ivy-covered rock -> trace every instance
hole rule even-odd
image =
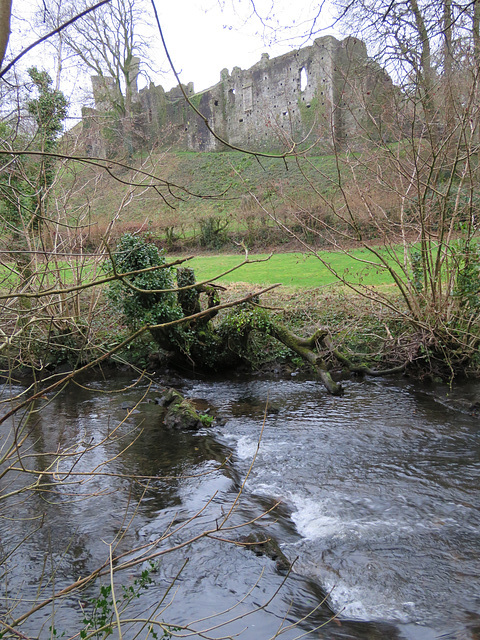
[[[167,388],[162,395],[156,399],[156,403],[165,408],[165,413],[163,418],[163,422],[167,427],[176,429],[197,430],[204,426],[210,426],[212,419],[208,416],[201,416],[196,410],[192,403],[186,399],[177,391],[171,388]]]

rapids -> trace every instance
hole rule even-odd
[[[43,454],[83,441],[99,445],[81,457],[70,471],[72,481],[82,472],[95,467],[107,472],[79,485],[45,479],[46,488],[25,499],[18,496],[3,499],[0,523],[0,553],[5,557],[0,606],[3,611],[21,598],[31,601],[89,572],[108,557],[108,542],[118,542],[117,551],[135,556],[131,550],[157,540],[170,526],[178,529],[164,544],[176,546],[207,529],[214,529],[234,504],[228,525],[242,528],[223,531],[218,537],[236,540],[254,530],[274,538],[294,566],[289,576],[281,574],[270,557],[222,540],[205,538],[163,556],[151,575],[153,583],[130,605],[136,616],[157,610],[161,619],[178,625],[190,623],[196,631],[208,629],[210,638],[240,633],[243,640],[266,640],[278,636],[290,640],[308,633],[306,637],[432,640],[436,638],[464,640],[480,638],[480,431],[477,417],[449,407],[449,399],[457,393],[466,407],[480,396],[480,386],[464,385],[452,391],[439,388],[423,389],[404,381],[348,381],[344,398],[329,397],[317,383],[308,379],[272,380],[252,378],[210,381],[187,379],[173,381],[182,392],[216,417],[212,427],[198,432],[168,431],[160,424],[154,398],[163,381],[126,387],[126,380],[93,381],[81,388],[73,385],[49,401],[31,420],[28,442],[30,466],[46,471],[53,459]],[[54,624],[57,635],[81,630],[85,613],[98,588],[97,584],[85,593],[83,602],[67,597],[56,605]],[[51,605],[28,620],[20,629],[39,638],[51,638]],[[142,565],[121,573],[123,584],[136,584]],[[8,486],[20,488],[27,480],[19,470]],[[135,474],[156,478],[142,483],[127,478]],[[103,440],[116,429],[114,443]],[[181,569],[172,589],[162,598]]]

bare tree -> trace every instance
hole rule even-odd
[[[468,68],[475,76],[478,66],[475,51],[478,28],[476,14],[478,10],[476,3],[442,1],[431,3],[415,0],[404,2],[376,0],[372,3],[356,0],[352,2],[337,1],[338,19],[343,28],[365,40],[373,53],[394,75],[396,81],[418,97],[424,111],[425,126],[431,126],[432,133],[435,125],[451,132],[454,125],[455,111],[461,107],[461,101],[464,91],[457,92]]]
[[[99,98],[103,100],[121,116],[131,116],[136,90],[137,77],[139,72],[139,57],[148,58],[147,41],[139,32],[144,19],[145,8],[141,2],[130,0],[113,0],[105,6],[77,21],[65,34],[65,44],[85,67],[97,77]],[[62,2],[60,15],[62,20],[85,9],[87,3],[83,0],[73,0],[68,3]]]
[[[141,32],[145,17],[145,5],[137,0],[113,0],[98,10],[90,13],[80,20],[76,21],[72,28],[64,32],[63,41],[65,48],[70,51],[84,69],[92,75],[93,92],[96,105],[103,111],[111,116],[104,124],[111,131],[110,135],[116,139],[120,148],[125,148],[130,156],[133,150],[133,139],[135,124],[135,112],[137,92],[137,80],[140,70],[140,60],[147,66],[149,57],[147,40]],[[86,0],[72,0],[68,3],[62,2],[55,18],[62,20],[85,8],[88,4]]]

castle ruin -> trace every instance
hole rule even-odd
[[[134,130],[138,146],[198,151],[220,151],[230,146],[266,152],[291,148],[294,143],[297,148],[319,147],[328,148],[333,142],[350,141],[360,143],[370,131],[373,113],[376,123],[392,119],[394,90],[390,76],[368,56],[363,41],[350,37],[340,41],[330,35],[315,40],[313,44],[272,59],[266,54],[248,71],[235,67],[230,74],[225,68],[217,85],[195,94],[193,83],[183,86],[186,95],[209,123],[216,136],[211,133],[203,120],[190,108],[179,86],[169,91],[153,84],[135,93],[135,113],[130,128]],[[95,125],[95,115],[105,115],[108,110],[96,78],[92,78],[96,109],[85,111],[84,130],[89,141],[88,148],[95,156],[102,145],[101,125]]]

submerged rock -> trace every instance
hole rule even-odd
[[[264,555],[274,561],[276,569],[278,572],[283,574],[288,572],[291,567],[291,563],[281,550],[279,544],[274,538],[270,537],[264,532],[253,532],[246,536],[243,536],[240,540],[245,546],[247,548],[253,551],[256,555],[260,556]]]
[[[480,416],[480,399],[478,392],[474,393],[463,390],[461,386],[457,388],[452,389],[443,385],[436,385],[432,390],[426,389],[418,390],[417,392],[430,398],[435,402],[451,410],[475,417]]]
[[[163,422],[168,427],[178,429],[197,430],[204,426],[209,426],[212,420],[209,416],[202,416],[196,410],[193,404],[174,389],[170,388],[165,388],[163,395],[155,399],[155,403],[165,408],[165,412]]]

